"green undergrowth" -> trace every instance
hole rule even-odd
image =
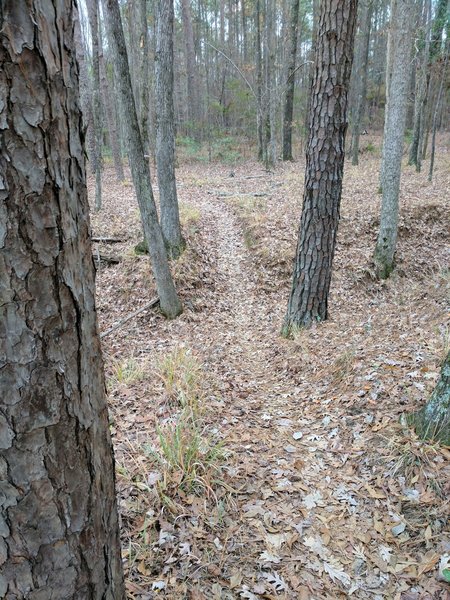
[[[176,411],[173,416],[157,427],[158,444],[146,448],[146,454],[160,474],[157,484],[157,490],[161,503],[175,512],[181,494],[205,495],[209,497],[215,497],[214,488],[221,484],[223,466],[227,453],[222,443],[210,431],[205,418],[208,412],[205,389],[205,374],[199,359],[189,348],[177,347],[157,362],[156,373],[163,383],[165,395],[169,406]]]

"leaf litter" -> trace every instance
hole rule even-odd
[[[417,439],[399,420],[402,414],[419,408],[433,388],[449,338],[449,290],[450,174],[448,153],[440,153],[433,184],[406,167],[403,174],[397,270],[389,281],[380,283],[372,279],[370,258],[376,235],[380,199],[377,193],[379,160],[367,156],[359,167],[346,166],[341,220],[330,301],[330,320],[287,341],[279,336],[287,300],[300,211],[303,165],[281,165],[275,173],[264,174],[259,163],[237,165],[232,179],[226,165],[183,165],[177,170],[179,198],[197,218],[183,225],[189,248],[172,269],[186,312],[174,322],[167,322],[154,310],[145,311],[102,340],[118,474],[117,478],[128,599],[173,598],[212,599],[247,598],[389,598],[405,600],[448,598],[448,562],[449,450]],[[207,477],[201,492],[183,491],[173,471],[169,497],[160,495],[166,472],[151,458],[159,451],[157,429],[180,421],[181,409],[169,396],[157,371],[162,359],[181,347],[193,353],[201,366],[201,434],[222,444],[227,453],[220,470]],[[97,273],[97,308],[102,332],[153,298],[156,293],[147,257],[135,256],[133,249],[142,236],[132,186],[115,183],[110,170],[104,173],[104,209],[91,217],[94,235],[123,238],[114,248],[120,264],[100,267]],[[117,378],[118,365],[129,365],[132,359],[134,376]],[[265,175],[257,180],[245,179],[248,172]],[[109,247],[99,242],[102,254]],[[93,198],[93,180],[88,187]]]

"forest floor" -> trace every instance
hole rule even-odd
[[[421,441],[403,424],[400,416],[418,409],[431,393],[450,342],[450,150],[444,147],[439,149],[433,184],[427,181],[428,162],[420,175],[407,166],[403,169],[397,269],[387,282],[375,281],[371,265],[380,209],[378,152],[363,153],[359,167],[346,165],[341,218],[329,306],[330,319],[287,340],[279,336],[287,304],[302,196],[304,163],[280,164],[273,173],[266,173],[260,164],[250,161],[229,165],[190,162],[177,168],[178,188],[187,251],[172,265],[185,313],[175,321],[165,321],[156,309],[147,309],[102,339],[118,474],[117,478],[127,592],[130,599],[164,598],[202,600],[280,598],[305,600],[344,598],[422,600],[450,598],[450,591],[440,575],[450,552],[450,538],[446,527],[450,496],[449,449]],[[136,256],[133,249],[141,236],[137,206],[131,182],[116,183],[112,169],[105,170],[102,212],[92,215],[93,235],[121,238],[120,244],[94,244],[93,252],[117,256],[121,261],[114,265],[101,264],[97,272],[98,316],[103,333],[156,296],[148,256]]]

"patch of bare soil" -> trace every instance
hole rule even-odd
[[[399,421],[402,414],[418,409],[433,390],[441,361],[450,344],[449,303],[450,275],[450,154],[441,152],[433,182],[405,167],[402,179],[401,214],[397,270],[387,283],[374,281],[370,259],[376,237],[380,200],[378,190],[379,157],[364,153],[359,167],[346,167],[341,221],[330,302],[330,320],[287,341],[279,336],[287,301],[301,205],[303,164],[282,165],[273,173],[265,173],[259,164],[247,162],[232,169],[217,164],[180,166],[177,175],[188,251],[172,266],[186,311],[177,321],[167,322],[151,308],[102,339],[115,447],[128,597],[143,600],[157,597],[198,600],[243,598],[330,599],[334,598],[425,600],[450,598],[449,590],[439,574],[450,547],[447,525],[449,498],[449,449],[422,442]],[[122,243],[94,245],[94,252],[119,255],[119,265],[101,265],[97,273],[98,313],[102,332],[156,296],[148,259],[132,252],[141,235],[136,203],[131,184],[116,184],[111,170],[104,176],[104,209],[91,217],[94,235],[119,237]],[[193,431],[181,429],[187,404],[198,417]],[[163,445],[168,443],[183,463],[171,468]],[[198,459],[189,463],[185,445],[192,451],[195,434],[199,436]]]

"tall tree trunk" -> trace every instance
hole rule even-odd
[[[421,153],[419,150],[422,145],[425,111],[430,83],[429,60],[431,24],[431,0],[426,0],[424,7],[424,16],[423,20],[424,26],[425,44],[421,59],[420,55],[416,58],[418,66],[418,75],[416,78],[416,92],[414,106],[414,123],[412,140],[410,148],[408,164],[416,166],[416,171],[420,173],[421,167]]]
[[[290,48],[289,61],[287,73],[287,81],[284,107],[283,128],[283,161],[293,161],[292,148],[292,135],[293,121],[294,103],[295,81],[295,74],[297,50],[299,10],[300,0],[292,0],[290,19]]]
[[[74,34],[77,60],[79,65],[79,79],[80,99],[82,114],[83,127],[86,133],[86,140],[87,150],[91,172],[95,174],[96,168],[96,158],[95,141],[93,123],[92,97],[88,71],[86,63],[85,48],[85,44],[84,37],[82,32],[81,15],[79,15],[75,24]]]
[[[365,0],[360,4],[361,10],[361,14],[360,18],[361,26],[361,35],[356,52],[357,59],[356,84],[357,88],[356,107],[354,113],[352,132],[352,165],[358,165],[359,157],[359,140],[361,128],[365,110],[367,91],[368,63],[370,37],[373,8],[373,0]]]
[[[192,18],[190,0],[181,0],[182,15],[186,52],[186,59],[187,81],[188,97],[187,101],[188,105],[188,115],[190,122],[191,135],[196,139],[201,137],[199,129],[200,109],[199,78],[198,78],[195,54],[194,36],[192,22]]]
[[[357,4],[357,0],[322,0],[319,20],[309,120],[310,126],[306,157],[306,167],[302,214],[291,291],[283,333],[287,335],[295,328],[309,325],[315,321],[322,321],[327,318],[328,297],[339,217],[345,148],[345,135],[347,127],[347,96],[350,77]]]
[[[409,421],[414,427],[418,435],[422,438],[435,440],[440,442],[445,445],[450,445],[450,352],[449,352],[442,367],[439,380],[428,402],[421,410],[414,414],[409,416]]]
[[[140,210],[144,233],[148,245],[162,313],[169,318],[174,318],[182,312],[182,307],[177,295],[170,271],[161,228],[159,224],[151,183],[150,172],[148,162],[145,158],[132,88],[125,43],[118,0],[103,0],[104,12],[106,19],[109,43],[112,50],[116,76],[117,90],[122,106],[123,113],[129,115],[125,122],[129,151],[129,159],[136,195]]]
[[[74,0],[29,0],[25,3],[3,0],[0,6],[0,96],[4,101],[0,109],[0,320],[0,476],[2,491],[0,498],[0,597],[9,599],[30,598],[61,600],[123,600],[124,594],[113,458],[109,429],[101,350],[95,313],[95,289],[89,227],[89,211],[85,181],[85,167],[78,88],[78,74],[73,35],[77,17]]]
[[[397,28],[396,21],[397,16],[396,13],[398,0],[390,0],[390,4],[389,27],[386,48],[386,59],[385,82],[385,98],[384,121],[384,135],[386,132],[386,121],[389,110],[390,90],[393,67],[394,47]],[[383,137],[381,165],[380,170],[380,179],[379,192],[382,193],[383,183],[385,178],[384,169],[386,163],[385,150],[385,134]],[[406,107],[406,97],[403,101]],[[405,112],[405,122],[406,120],[406,110]]]
[[[434,169],[435,155],[435,146],[439,112],[441,105],[441,101],[443,90],[444,85],[444,81],[446,81],[448,60],[450,51],[450,45],[447,38],[447,46],[444,59],[442,65],[442,73],[440,78],[440,82],[439,89],[437,97],[433,114],[432,136],[430,158],[430,164],[429,168],[428,181],[431,183]]]
[[[149,134],[149,105],[150,101],[149,68],[149,52],[148,33],[147,10],[147,0],[138,0],[138,24],[140,28],[139,46],[140,54],[139,77],[139,84],[137,87],[139,95],[139,106],[140,126],[142,141],[145,153],[148,155],[150,151]]]
[[[93,71],[92,84],[94,137],[95,143],[95,160],[96,168],[95,173],[96,177],[95,196],[95,209],[100,211],[102,204],[102,184],[101,180],[102,174],[102,133],[102,119],[100,87],[99,47],[98,0],[87,0],[87,6],[90,25],[92,42],[92,67]]]
[[[316,52],[316,48],[318,41],[318,28],[320,5],[320,0],[312,0],[312,18],[311,41],[310,54],[309,58],[310,60],[308,74],[308,94],[307,109],[305,115],[304,129],[305,141],[309,138],[309,125],[310,127],[309,119],[311,115],[311,108],[310,103],[312,99],[312,89],[314,73],[314,63]]]
[[[99,59],[100,73],[100,84],[102,95],[103,104],[107,120],[109,141],[115,169],[116,176],[119,182],[125,180],[123,165],[120,140],[117,121],[116,109],[114,99],[107,75],[107,71],[104,54],[102,30],[100,27]]]
[[[392,24],[391,37],[391,64],[389,80],[389,92],[385,117],[383,145],[383,155],[381,173],[382,202],[380,224],[374,257],[377,276],[381,278],[387,278],[393,269],[397,238],[401,165],[407,105],[407,95],[409,76],[409,66],[412,47],[415,1],[411,0],[395,0],[396,4],[395,18]]]
[[[264,160],[265,151],[264,118],[262,107],[262,82],[263,78],[261,36],[261,21],[262,17],[261,8],[261,0],[256,0],[255,14],[256,24],[256,74],[257,82],[256,86],[257,104],[257,127],[258,149],[258,160]]]
[[[157,120],[156,125],[156,155],[158,180],[160,200],[161,226],[164,239],[169,257],[176,258],[180,255],[184,247],[184,243],[181,232],[175,173],[175,151],[173,89],[174,85],[173,66],[173,35],[174,13],[173,0],[156,0],[156,40],[155,73]]]
[[[265,0],[265,28],[264,53],[265,59],[264,63],[265,79],[265,87],[264,100],[266,149],[265,158],[265,165],[267,170],[275,166],[276,162],[276,136],[275,113],[275,42],[274,37],[275,17],[275,13],[273,0]]]

